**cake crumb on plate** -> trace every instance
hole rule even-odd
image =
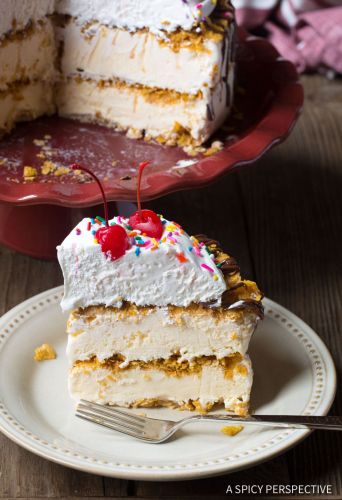
[[[220,429],[220,431],[224,434],[228,436],[234,436],[239,433],[243,430],[244,426],[240,425],[235,425],[233,426],[225,426]]]
[[[23,172],[23,176],[25,181],[32,181],[37,175],[37,169],[31,166],[24,166]]]
[[[37,361],[51,360],[57,358],[56,353],[54,348],[50,345],[46,343],[45,343],[35,349],[34,354],[34,360]]]

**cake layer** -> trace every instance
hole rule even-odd
[[[0,92],[0,135],[9,131],[14,126],[15,122],[34,119],[44,114],[52,114],[55,110],[53,94],[53,88],[50,83],[44,82],[24,82],[14,84],[7,90]]]
[[[204,87],[212,88],[221,80],[227,69],[226,61],[229,57],[230,47],[223,34],[208,30],[204,33],[188,32],[182,31],[169,35],[167,39],[162,39],[147,30],[141,30],[133,32],[126,30],[95,24],[85,27],[79,24],[72,18],[60,31],[59,36],[63,39],[64,45],[62,60],[62,70],[65,75],[71,75],[80,74],[84,77],[107,80],[116,78],[129,83],[138,83],[144,86],[175,90],[179,92],[195,94]]]
[[[113,81],[101,82],[76,78],[69,79],[58,87],[57,102],[60,115],[79,119],[85,121],[96,122],[130,131],[138,137],[142,135],[170,145],[177,144],[202,144],[225,119],[230,106],[229,85],[219,84],[211,91],[200,92],[196,95],[186,94],[135,85],[131,86],[121,81]]]
[[[175,354],[179,355],[180,361],[193,359],[202,356],[214,356],[220,359],[236,353],[245,354],[252,334],[259,318],[256,311],[245,308],[236,310],[232,309],[226,310],[219,308],[207,308],[197,305],[193,305],[187,308],[167,307],[163,308],[151,307],[141,308],[131,305],[119,309],[115,308],[93,307],[72,312],[69,317],[67,329],[68,336],[67,355],[71,365],[78,360],[86,360],[96,357],[99,361],[103,361],[119,353],[124,359],[122,367],[134,360],[140,360],[146,362],[157,359],[166,359]]]
[[[247,355],[243,358],[236,356],[229,358],[225,358],[224,362],[219,362],[210,358],[200,358],[196,364],[188,365],[174,361],[165,364],[151,363],[153,364],[135,363],[126,369],[120,370],[117,364],[106,363],[102,364],[97,361],[79,362],[71,370],[69,376],[69,390],[71,395],[75,400],[84,399],[99,403],[130,407],[169,405],[186,409],[194,409],[208,411],[217,403],[223,403],[227,411],[243,414],[247,413],[253,375],[250,361]]]
[[[56,51],[54,29],[50,19],[47,19],[43,22],[35,23],[22,32],[13,33],[10,37],[4,38],[0,43],[0,91],[4,90],[14,82],[19,81],[32,81],[36,80],[47,81],[54,81],[56,77],[55,61],[56,57]]]

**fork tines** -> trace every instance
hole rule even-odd
[[[143,438],[145,434],[144,430],[145,424],[145,419],[111,407],[102,405],[84,400],[80,400],[76,409],[76,416],[80,418],[103,426],[111,429],[134,437]]]

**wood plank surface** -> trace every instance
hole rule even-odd
[[[149,204],[150,207],[181,223],[191,233],[204,232],[219,240],[239,260],[244,276],[256,279],[266,295],[292,310],[317,331],[332,353],[340,381],[342,373],[342,261],[341,257],[342,229],[342,95],[340,80],[329,81],[319,76],[303,77],[306,94],[305,110],[289,139],[283,144],[273,150],[252,167],[247,167],[227,176],[208,188],[172,194]],[[315,432],[309,438],[289,452],[271,461],[248,470],[203,480],[164,483],[120,480],[86,474],[51,463],[22,449],[1,435],[0,440],[0,498],[95,498],[109,497],[116,498],[233,498],[225,494],[227,485],[252,484],[331,484],[333,489],[332,498],[342,498],[342,433]],[[40,261],[23,256],[2,247],[0,251],[0,310],[1,314],[30,296],[62,283],[62,276],[57,263]],[[342,390],[339,385],[332,413],[342,415]]]

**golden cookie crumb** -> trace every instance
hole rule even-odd
[[[226,435],[229,436],[234,436],[242,431],[244,427],[241,425],[238,425],[234,426],[225,426],[221,428],[221,432]]]
[[[52,162],[49,160],[45,160],[47,161],[44,161],[43,165],[41,168],[41,173],[44,175],[48,175],[56,170],[56,165]]]
[[[23,173],[24,180],[28,181],[32,181],[37,175],[37,169],[31,166],[24,166]]]
[[[55,359],[56,357],[56,353],[54,349],[51,345],[45,343],[35,349],[34,354],[34,360],[37,361],[41,361]]]
[[[56,176],[60,176],[68,174],[70,171],[71,170],[67,167],[59,167],[55,170],[54,175]]]

